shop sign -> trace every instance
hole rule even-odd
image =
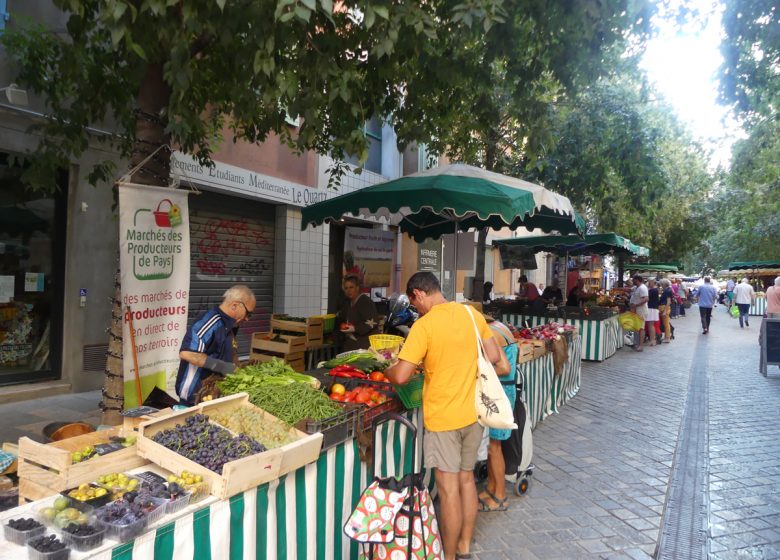
[[[344,274],[356,274],[364,287],[385,287],[390,285],[392,266],[393,246],[395,238],[394,232],[375,229],[346,227],[345,232],[344,263]]]
[[[213,167],[207,167],[200,164],[191,156],[177,151],[172,154],[171,163],[171,174],[183,182],[188,182],[216,187],[220,190],[255,199],[259,199],[296,206],[308,206],[327,199],[329,194],[324,190],[313,188],[227,164],[215,161]]]
[[[135,374],[136,362],[141,383],[142,398],[147,396],[155,385],[175,397],[175,381],[179,365],[179,350],[186,331],[188,312],[188,294],[190,279],[190,231],[187,191],[124,184],[119,186],[120,234],[120,258],[123,318],[123,363],[125,408],[132,408],[141,404],[137,402]]]
[[[436,273],[438,278],[441,270],[442,244],[442,239],[437,240],[428,240],[417,244],[417,252],[418,256],[417,271],[430,271]]]

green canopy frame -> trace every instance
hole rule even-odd
[[[524,237],[497,240],[493,241],[493,246],[513,246],[522,247],[536,253],[541,252],[547,252],[556,254],[560,256],[594,254],[598,255],[615,254],[621,254],[639,257],[648,257],[650,253],[649,249],[635,244],[628,239],[613,233],[606,233],[602,234],[590,234],[580,238],[576,236],[563,236],[559,235]]]
[[[780,260],[776,260],[772,261],[756,261],[734,262],[729,263],[728,268],[729,271],[755,269],[770,269],[780,268]]]

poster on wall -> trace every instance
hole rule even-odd
[[[156,386],[175,397],[175,380],[179,365],[179,348],[186,332],[190,275],[190,253],[189,220],[187,191],[124,184],[119,187],[120,233],[120,259],[123,317],[123,342],[124,404],[126,409],[139,405],[136,388],[136,363],[140,381],[142,399]]]
[[[344,275],[356,274],[364,287],[385,287],[390,285],[392,266],[393,245],[395,238],[394,232],[375,229],[346,227],[345,231],[344,264]]]

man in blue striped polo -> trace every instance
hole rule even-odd
[[[224,292],[222,304],[205,312],[190,328],[184,338],[180,351],[181,361],[176,381],[176,390],[182,404],[190,406],[195,404],[195,397],[204,379],[212,374],[230,374],[235,368],[234,362],[236,345],[235,337],[238,325],[249,319],[256,306],[256,297],[246,285],[235,285]]]

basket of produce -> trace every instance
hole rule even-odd
[[[327,418],[316,420],[309,418],[302,420],[296,424],[296,428],[309,434],[322,433],[323,437],[322,450],[327,449],[345,441],[351,437],[354,437],[357,426],[357,420],[359,407],[349,404],[343,404],[339,413]]]
[[[378,351],[389,349],[397,348],[404,342],[404,338],[400,336],[385,334],[377,334],[368,336],[371,348]]]
[[[401,401],[408,410],[419,408],[422,404],[422,394],[424,382],[424,374],[419,374],[411,377],[407,383],[402,385],[395,385],[395,389],[398,396]]]
[[[112,500],[110,490],[95,484],[88,483],[84,483],[75,488],[63,491],[62,495],[66,497],[70,502],[69,506],[77,509],[84,510],[84,505],[94,508],[102,506]]]
[[[88,524],[91,520],[91,516],[92,508],[81,502],[76,502],[77,507],[72,507],[73,502],[71,498],[61,495],[45,506],[41,507],[36,510],[36,516],[39,521],[46,525],[61,529],[73,523],[78,524]]]

